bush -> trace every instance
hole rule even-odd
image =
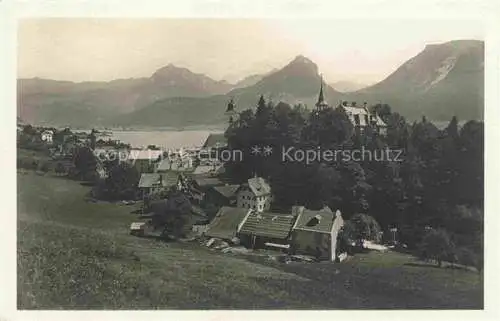
[[[470,249],[465,247],[456,248],[455,255],[457,263],[464,265],[469,266],[475,267],[478,271],[482,271],[483,259],[483,253],[477,253]]]
[[[67,172],[65,166],[61,163],[60,162],[56,164],[55,169],[55,173],[59,175],[63,175],[67,174]]]
[[[344,222],[344,226],[341,233],[339,237],[340,241],[339,247],[341,247],[342,251],[346,251],[351,252],[352,248],[352,243],[356,243],[356,247],[362,247],[362,240],[368,240],[376,242],[379,242],[381,237],[381,229],[377,221],[371,216],[364,214],[357,214],[353,216],[352,215],[351,219]]]
[[[449,261],[451,262],[456,261],[455,256],[455,247],[448,234],[446,230],[442,229],[431,229],[427,231],[418,247],[418,253],[420,258],[426,260],[435,260],[440,267],[443,261]]]
[[[38,162],[34,160],[25,158],[18,158],[17,160],[17,164],[18,168],[28,169],[29,170],[33,170],[38,168]]]
[[[352,225],[352,231],[354,234],[353,240],[368,240],[376,242],[379,242],[381,237],[381,230],[380,226],[376,220],[372,216],[364,214],[357,214],[349,219]]]
[[[50,164],[47,162],[40,162],[38,165],[38,166],[37,170],[41,172],[44,172],[45,173],[50,171]]]

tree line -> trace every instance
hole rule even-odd
[[[282,102],[275,104],[268,102],[261,96],[255,110],[249,109],[240,113],[239,117],[231,122],[225,133],[229,149],[243,151],[243,161],[230,161],[226,163],[226,173],[236,183],[240,183],[254,175],[266,178],[271,184],[274,196],[274,206],[276,210],[287,210],[294,205],[303,205],[316,210],[326,205],[334,209],[340,209],[347,219],[360,214],[372,216],[385,232],[390,228],[397,228],[399,239],[411,249],[417,250],[425,258],[454,261],[478,266],[482,264],[484,158],[484,122],[469,121],[460,128],[457,118],[453,117],[446,128],[441,130],[425,118],[411,123],[385,103],[371,106],[371,110],[377,113],[387,125],[387,135],[380,135],[374,127],[369,126],[362,132],[353,126],[341,107],[309,112],[301,105],[291,106]],[[365,159],[360,161],[337,159],[329,161],[299,162],[284,162],[280,152],[284,146],[304,150],[357,150],[364,149],[373,152],[388,149],[401,151],[400,161]],[[252,152],[253,146],[271,146],[274,152],[266,157]],[[437,243],[448,245],[436,255]]]

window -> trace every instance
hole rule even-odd
[[[358,125],[360,125],[360,119],[358,114],[357,114],[355,115],[354,116],[355,124]]]
[[[306,226],[310,226],[309,227],[318,225],[320,223],[321,217],[320,215],[316,215],[307,222]]]

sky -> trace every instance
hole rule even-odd
[[[36,77],[60,80],[81,81],[106,81],[121,78],[149,77],[156,70],[170,63],[197,73],[203,73],[217,80],[236,81],[248,75],[267,72],[275,68],[281,68],[298,55],[304,55],[316,63],[327,82],[346,81],[369,84],[381,81],[406,61],[424,49],[426,45],[461,39],[483,39],[483,28],[478,22],[455,20],[317,20],[297,19],[268,20],[246,19],[166,19],[70,18],[32,18],[18,21],[18,78],[29,78]]]

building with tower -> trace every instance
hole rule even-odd
[[[343,110],[346,114],[351,123],[358,132],[364,132],[369,125],[372,128],[378,133],[382,135],[386,134],[387,125],[385,123],[375,112],[370,111],[367,107],[367,103],[364,102],[363,106],[358,106],[354,100],[353,102],[341,101],[337,108]],[[316,111],[324,110],[330,107],[326,101],[324,93],[323,84],[323,80],[321,77],[321,82],[319,94],[318,99],[316,105]]]
[[[235,107],[234,99],[232,97],[228,103],[226,110],[225,115],[229,117],[229,120],[228,120],[230,124],[234,121],[234,117],[237,113],[235,109],[236,105]]]

